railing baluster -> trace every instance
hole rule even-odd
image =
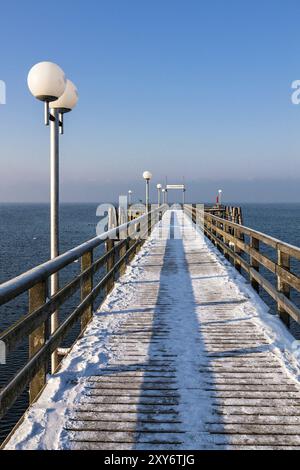
[[[282,267],[288,271],[290,271],[290,256],[279,249],[277,251],[277,260],[278,266]],[[277,274],[277,287],[278,291],[282,293],[288,298],[290,297],[290,286],[285,282],[281,279],[280,274]],[[277,307],[279,315],[282,321],[288,326],[290,325],[290,316],[280,304],[279,302]]]
[[[93,286],[93,276],[91,272],[82,280],[81,287],[81,300],[83,300],[89,295],[92,290]],[[83,331],[91,319],[93,315],[93,306],[91,303],[85,310],[81,318],[81,331]],[[93,251],[87,251],[81,258],[81,273],[87,269],[92,265],[93,261]]]
[[[34,311],[46,303],[47,293],[47,281],[42,281],[33,286],[29,291],[29,313]],[[29,335],[29,359],[34,356],[45,343],[46,339],[46,324],[44,323],[37,328],[34,332]],[[33,403],[39,394],[46,382],[46,366],[44,365],[38,372],[35,376],[30,383],[29,388],[29,399],[30,403]]]

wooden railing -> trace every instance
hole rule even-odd
[[[241,207],[235,206],[231,206],[218,205],[210,207],[205,207],[205,212],[209,213],[218,217],[235,222],[233,223],[243,224],[243,220],[242,211]]]
[[[114,228],[71,250],[5,283],[0,286],[0,305],[3,305],[22,294],[28,291],[29,297],[28,313],[7,329],[0,334],[0,340],[5,346],[6,353],[11,353],[25,338],[29,338],[29,357],[27,362],[7,384],[0,390],[0,418],[2,418],[25,389],[29,386],[29,400],[31,404],[40,393],[46,382],[46,377],[50,357],[59,347],[62,341],[79,319],[82,324],[78,336],[83,332],[93,315],[93,304],[101,292],[105,295],[112,289],[116,276],[123,273],[127,264],[136,253],[161,217],[167,207],[161,206],[150,213],[145,214],[118,227]],[[47,295],[49,281],[52,274],[58,273],[67,266],[80,259],[81,261],[81,272],[49,299]],[[53,333],[49,333],[48,325],[51,316],[70,298],[80,289],[81,295],[81,300],[79,304],[62,322]],[[94,250],[105,242],[106,251],[99,259],[93,260]],[[95,274],[106,267],[100,281],[94,283]]]
[[[279,315],[283,322],[288,326],[291,318],[300,324],[300,310],[296,304],[290,300],[291,289],[300,292],[300,278],[296,273],[292,272],[291,265],[292,260],[300,261],[300,248],[294,246],[255,230],[214,215],[209,212],[205,211],[201,214],[197,208],[191,206],[184,209],[192,219],[193,222],[201,226],[205,234],[233,264],[239,271],[243,270],[248,277],[253,288],[259,292],[259,287],[263,288],[276,302]],[[269,280],[259,272],[262,266],[276,277],[276,285]],[[267,246],[275,255],[270,257],[261,249],[262,245]]]

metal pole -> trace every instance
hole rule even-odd
[[[131,205],[131,194],[132,193],[128,192],[128,204]]]
[[[50,255],[51,259],[56,258],[59,253],[59,126],[58,109],[51,109],[50,114]],[[50,276],[50,295],[52,296],[59,290],[59,284],[58,273],[56,273]],[[50,326],[50,331],[52,335],[58,327],[58,316],[57,312],[54,312],[51,317]],[[52,373],[57,369],[57,354],[54,352],[51,359],[51,369]]]
[[[47,127],[49,124],[49,102],[44,102],[44,123]]]
[[[146,212],[149,212],[149,181],[147,178],[146,183]]]
[[[161,204],[161,191],[159,187],[158,189],[158,206],[162,205]]]
[[[185,203],[185,188],[183,191],[183,206]]]

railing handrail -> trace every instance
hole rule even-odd
[[[6,384],[0,389],[0,419],[3,417],[23,391],[28,387],[30,403],[34,401],[39,395],[46,383],[50,357],[55,354],[55,363],[51,370],[52,374],[57,371],[60,363],[58,359],[59,352],[57,348],[79,320],[80,326],[76,341],[93,317],[94,311],[94,303],[102,292],[101,303],[112,289],[116,280],[124,273],[126,268],[143,244],[161,218],[168,206],[164,204],[132,220],[113,228],[67,252],[60,256],[43,264],[4,284],[5,291],[2,295],[2,302],[5,296],[13,298],[24,291],[28,291],[28,313],[19,318],[15,323],[0,333],[0,339],[5,345],[5,352],[10,354],[23,339],[28,338],[29,353],[28,360]],[[47,295],[49,279],[52,273],[65,267],[72,261],[81,257],[80,273],[48,299]],[[70,306],[70,311],[54,329],[49,329],[49,319],[78,291],[80,291],[80,299],[76,307]],[[106,253],[94,259],[93,249],[105,241]],[[133,238],[125,229],[134,225],[139,226],[139,232],[136,227]],[[94,277],[104,267],[99,280]]]
[[[265,233],[251,228],[247,226],[238,224],[236,223],[211,214],[206,214],[213,219],[226,225],[232,226],[232,227],[237,229],[241,232],[247,235],[252,236],[262,241],[266,244],[275,248],[281,248],[285,247],[290,251],[288,252],[293,252],[293,256],[300,259],[300,248],[295,245],[290,244],[279,239],[271,236]],[[269,241],[271,243],[266,243]]]
[[[300,309],[290,297],[291,289],[300,292],[300,277],[292,271],[291,258],[300,260],[300,248],[242,225],[220,217],[204,212],[204,218],[202,213],[201,223],[205,234],[223,253],[227,259],[231,260],[238,271],[244,270],[249,277],[252,287],[259,292],[259,286],[273,298],[277,304],[277,310],[283,322],[289,325],[291,317],[300,324]],[[265,253],[261,252],[260,247],[261,242],[270,247],[276,250],[276,260],[272,259]],[[261,267],[265,268],[269,272],[276,276],[276,286],[263,274],[258,273]],[[198,208],[187,209],[193,221],[197,224],[197,214]],[[245,240],[244,235],[249,236],[249,241]],[[243,256],[245,253],[249,258]]]
[[[300,247],[289,243],[260,231],[251,228],[245,225],[239,224],[235,222],[217,216],[211,213],[205,209],[204,212],[210,218],[221,223],[232,227],[247,235],[252,236],[260,240],[264,243],[274,248],[279,248],[281,249],[285,247],[287,249],[287,253],[291,253],[294,258],[300,259]],[[191,211],[192,209],[191,205],[186,204],[186,208]],[[195,207],[194,209],[199,213],[199,209]]]
[[[151,214],[154,214],[161,210],[164,206],[164,204],[152,211],[144,214],[117,227],[111,229],[69,250],[55,258],[47,261],[5,282],[0,285],[0,306],[12,299],[23,293],[39,282],[46,279],[53,274],[62,269],[86,253],[102,244],[107,239],[117,231],[121,232],[131,226],[140,223]]]

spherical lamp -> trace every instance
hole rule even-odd
[[[28,86],[30,91],[34,97],[42,101],[51,102],[56,100],[63,95],[66,88],[66,80],[64,71],[55,63],[44,61],[46,62],[41,62],[33,66],[29,72],[27,80]]]
[[[146,180],[150,180],[152,177],[152,176],[151,172],[147,171],[146,170],[143,174],[143,178]]]
[[[66,87],[64,93],[56,100],[51,102],[50,104],[50,108],[53,109],[58,109],[60,113],[66,113],[71,111],[76,105],[78,101],[78,91],[76,87],[71,80],[67,80]]]

